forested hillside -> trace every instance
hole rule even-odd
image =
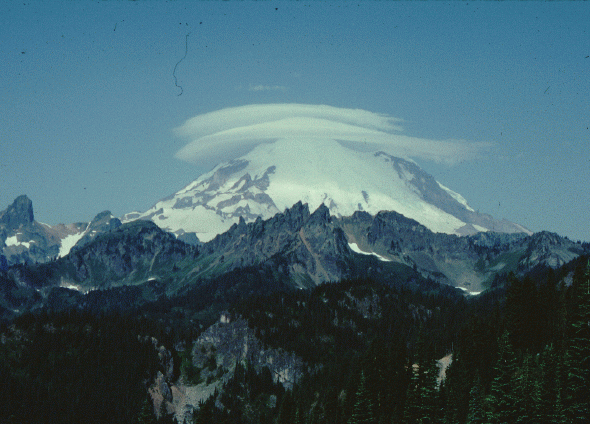
[[[152,282],[152,301],[136,303],[137,292],[121,288],[94,292],[83,307],[79,297],[55,299],[49,306],[3,322],[0,328],[0,378],[3,396],[0,401],[0,422],[173,422],[177,417],[173,408],[174,387],[191,385],[187,372],[196,369],[187,348],[225,309],[229,315],[246,319],[262,346],[293,353],[304,362],[306,370],[290,389],[281,384],[264,364],[238,363],[231,374],[222,369],[224,377],[211,397],[194,406],[193,413],[183,418],[188,422],[245,423],[577,423],[588,422],[590,411],[586,396],[590,388],[590,265],[588,257],[581,257],[558,269],[538,267],[521,279],[511,274],[497,276],[491,290],[477,296],[466,296],[457,289],[427,282],[405,286],[361,279],[322,285],[310,290],[296,290],[270,282],[277,276],[252,267],[169,298]],[[159,375],[170,402],[156,401],[155,378]],[[442,378],[440,358],[452,359]]]
[[[196,418],[197,422],[213,422],[324,423],[517,423],[588,423],[590,411],[586,395],[590,387],[590,266],[587,258],[582,258],[557,271],[541,270],[520,280],[511,275],[500,285],[504,287],[472,299],[458,298],[450,295],[403,291],[359,281],[322,286],[312,291],[258,298],[238,305],[236,310],[244,315],[266,343],[291,349],[315,367],[290,393],[269,386],[267,393],[261,393],[254,377],[250,382],[242,375],[216,398],[204,403]],[[452,362],[441,383],[438,359],[452,353]],[[276,396],[276,407],[268,412],[268,396]],[[247,412],[258,409],[266,412],[251,419]]]

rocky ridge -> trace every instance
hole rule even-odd
[[[107,213],[99,214],[96,224],[89,224],[84,232],[95,237],[91,239],[80,238],[80,245],[74,247],[69,254],[45,264],[10,268],[8,273],[14,284],[34,288],[64,287],[86,292],[91,289],[142,283],[155,279],[165,282],[167,293],[173,293],[183,287],[218,278],[246,267],[264,267],[270,275],[280,276],[284,283],[297,287],[312,287],[322,283],[370,275],[388,279],[414,279],[420,276],[472,292],[479,292],[486,288],[497,273],[523,273],[541,265],[555,268],[584,253],[586,247],[555,234],[543,232],[531,236],[523,233],[479,233],[469,236],[462,236],[433,232],[416,221],[395,212],[381,212],[373,216],[366,212],[357,212],[349,217],[334,217],[323,203],[312,214],[308,205],[298,202],[293,207],[266,220],[261,219],[248,223],[242,218],[227,231],[199,247],[188,245],[149,221],[139,220],[121,225]],[[107,231],[93,233],[92,227]]]
[[[98,235],[109,231],[121,225],[121,221],[108,211],[101,212],[89,223],[58,224],[53,226],[39,222],[34,219],[33,203],[25,194],[16,198],[14,202],[4,210],[0,212],[0,262],[5,261],[6,265],[21,264],[45,263],[68,254],[75,245],[81,246],[89,242]]]
[[[159,372],[150,390],[156,411],[165,410],[169,414],[173,414],[178,422],[191,419],[193,411],[198,409],[199,403],[214,394],[217,389],[221,393],[222,386],[232,378],[238,364],[245,367],[252,367],[257,374],[267,368],[274,382],[282,384],[285,389],[291,389],[307,369],[303,361],[294,354],[279,349],[265,348],[245,319],[224,312],[219,320],[204,331],[192,344],[188,357],[192,368],[191,374],[198,373],[197,381],[189,381],[184,377],[175,380],[172,370],[172,360],[169,352],[160,346],[159,354],[168,371],[164,373]]]

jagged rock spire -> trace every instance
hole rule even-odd
[[[25,194],[17,197],[11,205],[6,209],[0,213],[0,224],[4,224],[7,229],[15,229],[22,225],[31,224],[34,220],[34,216],[32,202]]]

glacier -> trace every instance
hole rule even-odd
[[[494,220],[490,215],[476,213],[462,196],[439,183],[409,158],[398,158],[384,152],[362,151],[333,139],[306,137],[293,137],[260,144],[243,156],[228,162],[221,163],[176,193],[158,202],[146,212],[129,214],[120,220],[124,222],[136,219],[150,219],[162,228],[176,234],[195,233],[201,242],[206,242],[238,223],[240,216],[248,223],[258,218],[267,219],[301,201],[314,210],[324,203],[332,216],[349,216],[358,211],[364,211],[374,215],[383,210],[394,211],[419,222],[434,232],[463,235],[484,231],[527,232],[524,228],[508,222]]]

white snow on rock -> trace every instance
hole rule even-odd
[[[373,215],[383,210],[394,211],[419,222],[434,232],[463,235],[466,223],[446,210],[452,210],[441,205],[455,204],[454,210],[463,210],[469,214],[474,213],[463,197],[438,183],[430,183],[433,179],[410,160],[397,158],[381,152],[358,151],[332,139],[300,138],[280,139],[272,143],[260,144],[247,154],[233,161],[220,164],[172,196],[162,200],[145,213],[125,215],[124,220],[150,219],[162,228],[173,233],[195,232],[200,241],[205,242],[226,231],[242,217],[249,223],[258,218],[267,219],[301,201],[307,204],[312,212],[322,204],[326,205],[333,216],[350,216],[356,211],[365,211]],[[449,196],[438,206],[425,199],[440,199]],[[471,231],[488,231],[486,227],[473,225]]]
[[[473,210],[468,204],[465,198],[458,193],[457,193],[443,185],[439,182],[437,182],[440,187],[444,190],[452,197],[470,211],[474,212],[474,208]]]
[[[27,242],[18,241],[18,236],[22,234],[18,233],[13,236],[9,237],[6,238],[5,242],[6,246],[23,246],[27,248],[27,249],[30,248],[31,243],[33,243],[36,241],[32,240],[31,240]]]
[[[62,257],[67,255],[70,251],[76,244],[88,231],[89,226],[88,224],[84,231],[77,233],[68,235],[61,239],[61,243],[59,252],[57,257]]]
[[[67,255],[70,251],[73,246],[84,236],[84,233],[77,233],[79,234],[74,234],[64,237],[61,241],[60,249],[59,250],[58,257],[62,257]]]
[[[470,295],[475,296],[481,294],[481,291],[470,291],[466,288],[462,287],[456,287]]]
[[[365,255],[371,255],[376,257],[380,260],[384,262],[391,262],[391,260],[384,257],[374,252],[365,252],[360,249],[356,243],[348,243],[348,244],[350,248],[353,252]]]

